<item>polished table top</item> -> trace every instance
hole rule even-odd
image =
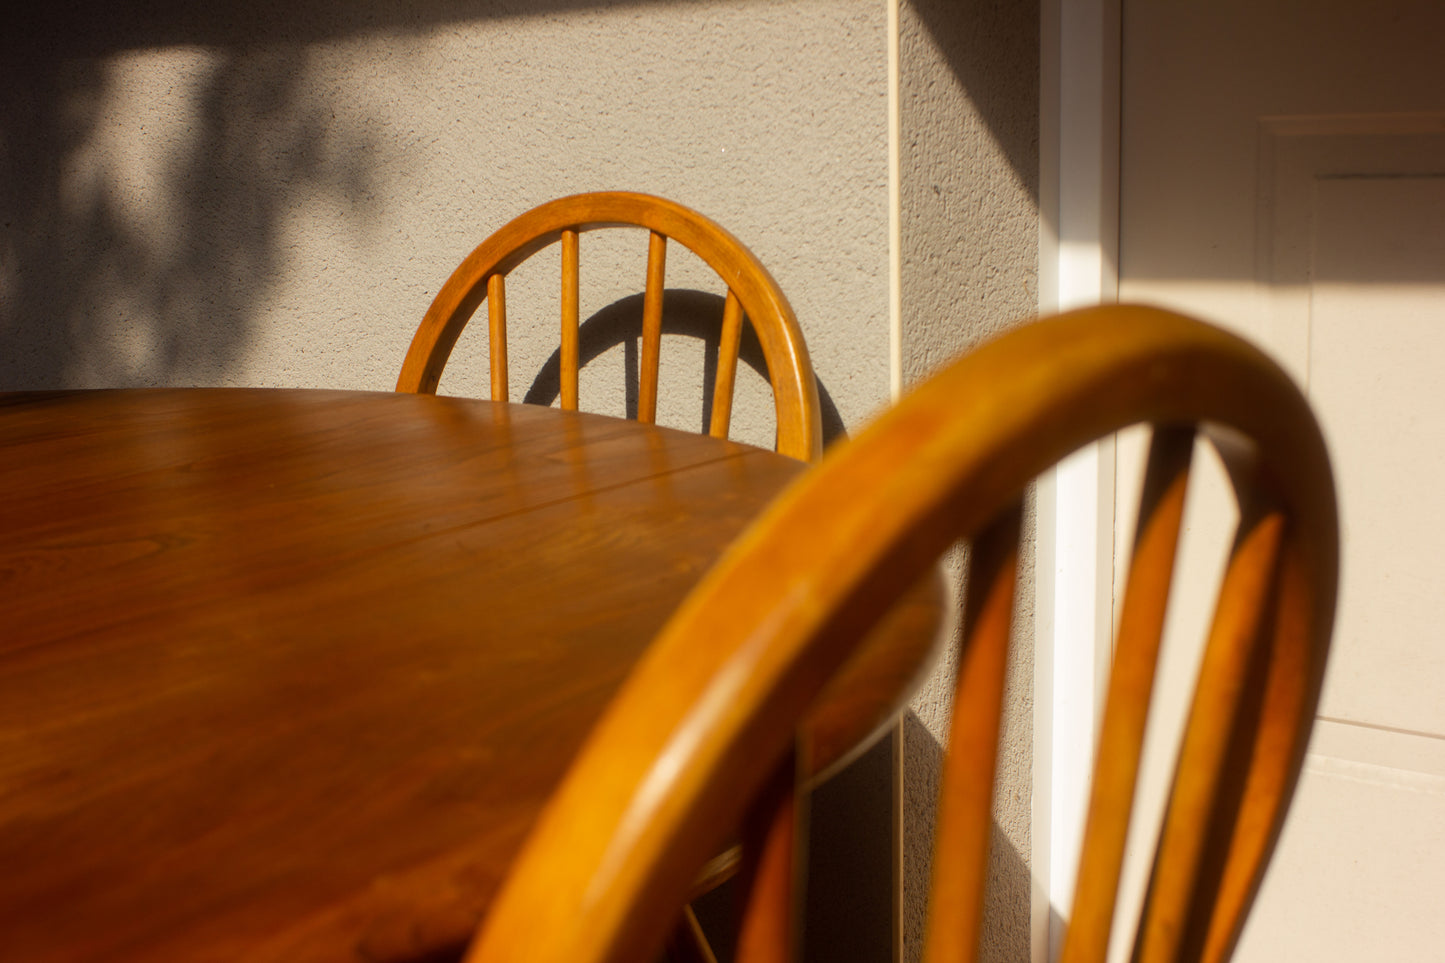
[[[0,868],[0,955],[33,961],[92,959],[438,959],[468,938],[542,802],[616,686],[682,597],[743,526],[804,466],[769,451],[615,419],[534,407],[411,395],[293,390],[162,389],[0,395]],[[890,711],[871,691],[834,699],[842,708],[817,754],[834,759]],[[930,646],[917,644],[858,676],[915,676]],[[917,606],[903,634],[930,635],[938,600]]]

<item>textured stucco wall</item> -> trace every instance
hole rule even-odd
[[[903,0],[900,12],[900,76],[902,276],[902,367],[905,387],[987,337],[1037,313],[1039,6],[1035,3],[1012,4],[1001,0]],[[1032,742],[1033,520],[1031,500],[1026,511],[998,777],[983,960],[1024,960],[1029,958],[1030,828]],[[952,651],[920,694],[904,724],[904,960],[917,960],[921,948],[933,812],[957,655]],[[962,556],[951,559],[956,579],[961,575]]]
[[[506,220],[549,198],[590,189],[635,189],[670,197],[712,216],[754,249],[794,303],[824,387],[842,420],[854,424],[887,400],[887,135],[886,10],[874,0],[644,4],[486,3],[338,4],[298,1],[292,4],[184,6],[149,20],[99,7],[70,21],[59,14],[0,43],[0,359],[0,388],[178,384],[391,389],[410,336],[441,281],[475,244]],[[544,255],[511,293],[513,394],[520,398],[556,343],[555,255]],[[584,316],[641,290],[646,235],[612,244],[583,239]],[[664,345],[664,422],[695,428],[701,421],[702,349],[695,337]],[[465,334],[441,387],[445,392],[486,396],[485,325]],[[584,404],[599,411],[623,412],[621,344],[583,375]],[[759,377],[744,381],[735,437],[771,444],[771,401]],[[721,294],[721,284],[689,269],[674,247],[669,280]]]

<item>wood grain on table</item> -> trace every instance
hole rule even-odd
[[[0,395],[0,860],[0,956],[40,963],[85,960],[443,960],[461,953],[540,808],[612,694],[680,600],[744,527],[805,465],[759,448],[602,416],[422,395],[288,390],[161,389]],[[804,742],[818,775],[836,767],[890,717],[933,651],[943,601],[933,584],[897,612],[886,631],[902,638],[864,650],[814,711]]]
[[[8,396],[0,403],[0,859],[0,956],[34,961],[97,958],[403,959],[462,947],[535,812],[621,678],[681,597],[746,521],[803,466],[765,451],[607,418],[452,399],[334,392],[154,391]]]

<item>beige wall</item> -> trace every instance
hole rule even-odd
[[[791,297],[811,345],[818,373],[843,418],[853,424],[887,400],[886,12],[877,2],[701,3],[598,6],[517,16],[494,4],[454,3],[430,22],[391,22],[397,5],[373,5],[370,18],[300,1],[288,16],[306,42],[287,42],[263,22],[184,28],[150,25],[168,43],[148,47],[146,24],[79,45],[16,39],[6,46],[0,285],[0,388],[166,384],[225,384],[390,389],[412,331],[440,283],[474,244],[514,215],[552,197],[587,189],[641,189],[672,197],[719,220],[754,249]],[[585,259],[586,309],[640,289],[641,261]],[[486,393],[465,343],[444,391]],[[606,411],[622,388],[599,375],[592,405]],[[519,380],[538,359],[524,350],[516,360]],[[770,441],[771,427],[742,425],[745,434]],[[608,284],[607,268],[631,273]]]
[[[0,389],[150,385],[256,385],[390,390],[411,334],[438,286],[471,247],[506,220],[549,198],[590,189],[637,189],[663,194],[703,211],[738,235],[772,270],[797,310],[825,396],[825,428],[857,427],[887,401],[889,378],[888,0],[750,0],[616,4],[588,0],[214,3],[163,0],[150,15],[85,0],[55,13],[43,7],[0,46]],[[900,7],[902,370],[905,384],[1036,307],[1038,6],[905,0]],[[998,809],[994,874],[1004,881],[991,920],[989,958],[1022,958],[1027,942],[1031,586],[1025,585]],[[910,944],[916,949],[930,804],[946,701],[933,683],[908,726]],[[555,261],[545,254],[518,276],[511,291],[513,398],[526,396],[555,344]],[[587,236],[583,247],[584,317],[641,289],[641,239],[606,242]],[[700,423],[704,354],[698,338],[681,333],[665,343],[663,420],[686,428]],[[593,410],[624,413],[625,324],[597,328],[609,349],[583,373],[583,404]],[[441,390],[485,397],[486,339],[478,326],[458,345]],[[734,436],[767,445],[772,437],[769,395],[760,376],[741,384]],[[670,259],[670,276],[685,286],[722,290],[682,258]]]
[[[902,261],[902,373],[905,387],[985,338],[1037,313],[1039,9],[1036,3],[905,0],[900,15],[900,74]],[[1029,959],[1033,665],[1032,500],[1027,505],[995,806],[988,903],[982,960]],[[950,707],[955,653],[950,651],[944,665],[927,683],[904,722],[904,960],[920,958],[933,808]]]

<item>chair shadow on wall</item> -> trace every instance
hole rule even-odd
[[[903,926],[903,963],[916,963],[922,956],[925,922],[926,888],[931,875],[935,817],[934,800],[938,798],[945,748],[924,722],[911,710],[902,714],[904,766],[908,773],[909,791],[904,803],[903,845],[905,886],[921,888],[918,893],[905,894]],[[982,963],[1007,963],[1018,960],[1017,947],[1028,944],[1031,922],[1031,893],[1032,877],[1028,859],[1019,852],[995,816],[991,829],[987,904],[978,960]]]
[[[615,301],[585,319],[579,327],[578,348],[579,367],[583,368],[620,344],[623,348],[625,404],[626,418],[636,419],[639,387],[639,346],[642,330],[643,294],[639,293]],[[703,397],[700,432],[708,433],[717,364],[724,297],[713,293],[689,289],[669,289],[664,293],[662,334],[702,340],[704,352]],[[522,400],[524,404],[552,405],[560,398],[560,345],[538,371]],[[823,381],[817,381],[821,414],[824,446],[847,436],[840,414]],[[768,382],[768,369],[760,343],[750,324],[743,327],[738,359]],[[667,366],[667,349],[664,345],[662,365]]]

